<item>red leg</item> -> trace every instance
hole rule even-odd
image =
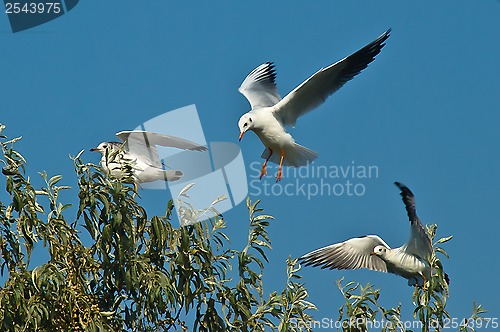
[[[266,169],[267,163],[271,157],[273,153],[273,152],[270,148],[269,151],[270,149],[270,153],[269,155],[265,161],[262,166],[260,176],[260,178],[261,180],[264,175],[267,175],[267,171]]]
[[[284,157],[284,150],[281,150],[281,156],[278,171],[276,178],[276,182],[282,180],[282,169]]]

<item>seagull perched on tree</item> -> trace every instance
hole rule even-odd
[[[424,286],[431,277],[432,269],[429,259],[434,256],[434,250],[430,238],[421,223],[416,213],[415,201],[414,196],[410,189],[398,182],[394,182],[401,191],[401,195],[406,208],[410,223],[410,237],[407,243],[397,248],[391,249],[382,238],[376,235],[369,235],[352,239],[315,250],[299,258],[306,265],[318,266],[331,269],[357,269],[362,268],[399,275],[407,279],[409,285],[417,285]],[[445,273],[444,278],[449,284],[449,278]]]
[[[137,191],[137,183],[152,182],[157,180],[172,181],[179,180],[183,175],[182,171],[178,170],[164,170],[156,149],[156,145],[187,150],[206,151],[206,147],[198,144],[178,137],[143,131],[136,130],[132,131],[121,131],[115,135],[123,142],[102,142],[97,147],[90,150],[100,152],[102,156],[100,163],[104,171],[114,177],[119,178],[126,176],[123,167],[129,165],[133,176],[134,186]]]
[[[251,111],[241,116],[238,124],[240,132],[239,141],[248,130],[254,131],[266,147],[261,157],[265,159],[261,169],[260,178],[267,174],[266,167],[268,160],[279,165],[276,181],[282,180],[282,165],[297,167],[304,166],[316,159],[318,154],[296,143],[291,135],[285,131],[285,126],[295,126],[297,119],[304,114],[314,109],[324,102],[328,97],[368,66],[380,52],[390,34],[390,28],[375,40],[353,54],[328,67],[321,69],[297,87],[282,99],[278,93],[275,81],[276,73],[272,62],[264,63],[253,70],[245,79],[238,90],[244,95],[251,105]]]

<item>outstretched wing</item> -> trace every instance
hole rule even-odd
[[[376,246],[381,245],[389,249],[391,248],[378,236],[374,235],[369,235],[363,237],[353,238],[341,243],[334,244],[318,249],[299,258],[306,266],[311,265],[315,267],[320,266],[323,270],[324,268],[333,269],[355,269],[364,268],[384,272],[388,272],[386,264],[379,256],[371,254]]]
[[[251,105],[252,110],[253,109],[264,107],[272,106],[279,102],[281,98],[278,93],[275,81],[276,75],[273,62],[268,62],[263,64],[262,64],[253,70],[244,80],[238,90],[238,91],[244,95]]]
[[[116,134],[119,139],[124,142],[128,140],[129,142],[132,138],[135,141],[143,141],[145,145],[151,146],[158,145],[168,147],[173,147],[186,150],[205,151],[208,149],[204,146],[199,144],[179,137],[167,135],[151,132],[135,130],[133,131],[122,131]]]
[[[384,42],[390,37],[390,28],[375,40],[353,54],[326,68],[322,68],[287,95],[276,105],[276,116],[281,119],[282,123],[286,125],[295,126],[297,119],[304,114],[312,110],[324,102],[326,98],[338,90],[346,83],[368,66],[380,52],[384,46]]]
[[[157,152],[156,145],[168,147],[173,147],[186,150],[205,151],[207,148],[194,142],[177,137],[145,131],[133,130],[135,131],[122,131],[116,134],[116,135],[121,141],[126,142],[126,146],[130,155],[140,156],[143,161],[151,166],[162,168],[162,165]]]
[[[414,195],[409,188],[399,182],[395,182],[395,185],[401,190],[400,194],[404,203],[411,226],[410,227],[410,237],[407,243],[403,247],[405,252],[419,257],[426,260],[428,256],[432,254],[433,250],[431,241],[427,233],[419,219],[416,212],[415,198]]]

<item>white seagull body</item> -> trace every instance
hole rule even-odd
[[[357,269],[362,268],[399,275],[407,279],[409,285],[425,285],[426,281],[430,279],[432,270],[429,261],[433,254],[433,248],[430,238],[421,223],[416,213],[414,194],[407,187],[395,181],[395,183],[400,189],[410,222],[410,237],[407,243],[397,248],[392,249],[378,235],[369,235],[357,238],[353,238],[343,242],[330,245],[316,250],[299,258],[306,265],[321,266],[321,268],[338,269]]]
[[[182,171],[178,170],[164,170],[156,149],[156,145],[187,150],[206,151],[206,147],[198,144],[178,137],[143,131],[134,130],[136,131],[121,131],[115,135],[123,142],[101,142],[98,147],[90,149],[102,153],[100,164],[106,173],[119,179],[125,175],[122,169],[124,165],[132,165],[132,171],[134,179],[134,183],[152,182],[157,180],[170,181],[175,181],[180,179],[183,175]]]
[[[292,136],[284,130],[286,125],[294,127],[298,118],[319,106],[332,94],[368,66],[380,52],[390,34],[390,28],[377,39],[356,52],[332,65],[321,69],[301,84],[282,99],[278,93],[275,81],[276,75],[273,63],[269,62],[260,65],[249,74],[238,89],[247,99],[251,106],[251,110],[240,118],[238,125],[240,130],[240,141],[246,131],[251,130],[255,132],[266,148],[261,157],[267,159],[262,166],[261,177],[266,174],[266,167],[268,160],[279,165],[277,181],[282,179],[282,165],[297,167],[304,166],[316,159],[318,154],[296,143]]]

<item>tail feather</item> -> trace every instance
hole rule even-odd
[[[298,167],[305,166],[309,163],[313,162],[318,156],[317,153],[298,144],[294,143],[294,145],[285,147],[284,152],[284,158],[283,165],[285,166]],[[274,151],[269,161],[274,163],[279,164],[281,157],[281,151]],[[266,148],[261,156],[263,159],[267,159],[270,153],[270,149]]]

